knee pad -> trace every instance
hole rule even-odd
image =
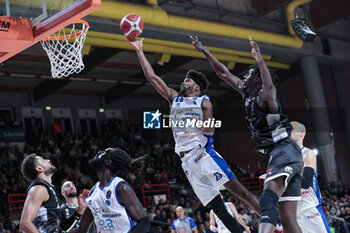
[[[277,203],[279,199],[279,198],[275,192],[268,190],[264,190],[263,194],[262,195],[259,200],[259,207],[261,211],[260,220],[260,222],[264,222],[269,223],[275,226],[276,226],[278,219]]]

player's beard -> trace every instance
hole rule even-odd
[[[45,170],[45,174],[48,175],[54,174],[57,170],[57,168],[55,166],[51,165],[51,167],[50,167]]]
[[[180,88],[179,94],[182,96],[186,96],[186,93],[192,89],[191,87],[186,87],[188,88],[184,87],[182,88]]]

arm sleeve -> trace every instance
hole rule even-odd
[[[197,227],[195,223],[192,218],[189,218],[189,221],[191,229],[195,228],[196,227]]]
[[[301,187],[304,189],[308,189],[310,186],[311,185],[314,173],[314,169],[312,167],[308,167],[308,166],[303,168],[302,177],[302,183]]]
[[[148,217],[143,217],[145,218],[141,218],[132,230],[131,233],[144,233],[149,231],[150,229],[150,221]]]
[[[172,230],[174,230],[175,232],[174,220],[172,223]]]

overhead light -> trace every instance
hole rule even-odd
[[[104,112],[104,108],[99,108],[99,112],[102,113]]]
[[[48,111],[52,110],[51,109],[51,106],[47,106],[44,108]]]
[[[296,35],[302,40],[306,42],[313,42],[315,37],[316,37],[316,33],[314,32],[307,26],[306,19],[302,18],[297,18],[293,20],[292,19],[291,24],[293,29]]]
[[[317,149],[313,149],[312,151],[313,151],[315,155],[319,155],[317,154],[319,153]]]

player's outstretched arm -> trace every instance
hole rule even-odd
[[[245,222],[238,213],[234,205],[232,205],[234,204],[230,202],[230,208],[235,217],[240,224],[244,229],[246,233],[250,233],[250,229],[246,224]]]
[[[231,73],[226,67],[211,54],[209,50],[204,47],[202,43],[197,36],[194,36],[190,35],[190,39],[192,40],[192,43],[198,51],[204,54],[207,58],[209,62],[218,76],[220,78],[230,85],[232,87],[241,94],[243,95],[244,91],[243,90],[243,81],[239,78]]]
[[[317,161],[315,153],[311,150],[307,150],[303,156],[304,168],[303,167],[302,178],[302,188],[306,189],[309,188],[312,182],[314,175],[315,170],[316,172]]]
[[[33,223],[34,220],[42,204],[42,203],[46,202],[49,198],[49,194],[46,187],[42,185],[35,185],[29,190],[25,201],[20,221],[20,230],[21,232],[32,233],[41,233]]]
[[[260,50],[257,44],[252,38],[253,37],[249,36],[249,40],[251,48],[251,52],[254,59],[256,60],[259,67],[261,79],[262,81],[262,90],[259,94],[259,99],[258,104],[260,108],[265,109],[266,106],[270,111],[274,112],[278,109],[278,105],[276,99],[276,89],[272,80],[270,71],[269,70],[265,63],[263,58],[262,58]]]
[[[150,229],[150,221],[146,213],[136,195],[133,189],[126,183],[121,183],[118,185],[117,192],[118,198],[120,202],[124,205],[128,213],[131,217],[133,220],[137,221],[137,223],[132,230],[131,233],[141,233],[148,232]]]
[[[216,232],[218,231],[216,226],[215,228],[215,225],[216,221],[215,223],[214,213],[212,209],[210,212],[210,229],[212,232]]]
[[[174,97],[178,95],[177,91],[173,89],[168,87],[164,81],[157,75],[155,73],[152,67],[146,57],[143,51],[143,42],[144,38],[143,38],[139,41],[134,38],[130,37],[126,37],[126,39],[129,43],[135,50],[137,54],[144,73],[147,79],[153,86],[161,96],[170,102]]]

